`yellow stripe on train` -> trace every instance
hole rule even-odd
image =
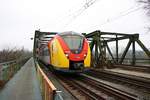
[[[69,70],[69,61],[65,55],[63,50],[58,40],[56,39],[55,38],[52,42],[51,47],[51,52],[52,50],[51,55],[51,63],[54,67],[63,68],[68,68]]]
[[[91,51],[89,45],[88,46],[88,50],[87,55],[84,61],[84,67],[90,67],[91,61]]]

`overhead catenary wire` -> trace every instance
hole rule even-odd
[[[97,3],[95,2],[99,0],[86,0],[86,1],[83,6],[79,9],[73,12],[64,18],[68,19],[67,20],[67,21],[63,18],[60,22],[59,20],[59,25],[61,25],[61,21],[64,25],[60,26],[64,28],[65,28],[69,25],[74,21],[78,18],[76,17],[78,17],[87,9],[95,3]],[[100,26],[110,23],[123,17],[128,15],[141,9],[142,8],[144,7],[142,6],[138,7],[130,7],[132,8],[128,9],[127,10],[122,12],[117,16],[110,18],[107,19],[100,24],[98,25],[94,25],[96,26]]]
[[[67,16],[65,16],[62,18],[55,20],[59,23],[59,25],[61,25],[61,28],[63,28],[63,29],[68,26],[70,24],[88,8],[92,5],[97,2],[96,1],[98,1],[98,0],[86,0],[86,2],[83,4],[83,6],[82,5],[81,8],[76,10],[67,15]],[[40,27],[40,29],[44,29],[45,27]],[[57,27],[58,27],[58,24],[57,24]],[[62,26],[61,24],[63,24]],[[39,27],[38,28],[39,29]],[[79,8],[79,7],[78,7]],[[47,27],[47,26],[46,26]]]
[[[142,9],[144,7],[142,6],[138,6],[140,7],[135,7],[126,11],[122,12],[117,16],[110,18],[109,18],[103,22],[99,25],[95,25],[97,26],[101,26],[112,22],[118,20],[123,17],[128,15],[132,13]]]
[[[132,6],[132,7],[122,12],[117,16],[110,18],[109,18],[103,22],[99,25],[95,25],[97,26],[101,26],[112,22],[118,20],[123,17],[128,15],[139,10],[143,8],[145,6],[137,6],[139,7]],[[72,15],[74,17],[70,18],[72,19],[67,22],[69,23],[65,23],[67,24],[63,27],[66,27],[67,26],[79,16],[89,7],[97,1],[98,0],[92,0],[88,1],[86,0],[86,2],[82,8],[77,11],[76,12],[76,13]]]
[[[70,16],[70,20],[63,26],[66,27],[71,23],[79,16],[87,9],[95,3],[97,3],[95,2],[99,0],[86,0],[86,2],[80,9],[76,11]]]

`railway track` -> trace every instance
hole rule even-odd
[[[49,70],[48,70],[44,67],[42,67],[42,68],[46,74],[46,75],[50,76],[55,77],[58,81],[74,98],[78,100],[137,100],[137,97],[134,95],[130,94],[126,92],[113,87],[102,83],[91,78],[86,76],[87,75],[81,74],[76,75],[66,74],[56,73],[54,74],[48,71],[51,71]]]
[[[96,76],[98,78],[105,78],[113,80],[115,80],[130,84],[138,86],[143,88],[149,91],[150,91],[150,79],[149,78],[145,78],[139,77],[132,75],[123,74],[109,71],[101,71],[91,70],[90,73],[90,75],[94,75],[94,78]]]
[[[86,99],[91,100],[136,100],[137,98],[136,96],[123,91],[122,91],[110,86],[97,81],[89,77],[87,77],[81,74],[81,75],[74,76],[70,77],[65,77],[62,75],[57,75],[58,79],[63,86],[69,91],[70,91],[71,94],[75,96],[76,99],[83,100],[83,99],[88,100]]]
[[[73,79],[60,76],[59,77],[59,81],[72,95],[78,100],[96,100],[97,99],[102,100],[106,100],[104,98],[100,96],[95,92],[91,91],[90,88],[88,88],[85,86],[80,82]],[[57,76],[58,78],[58,75]]]
[[[118,84],[122,84],[124,86],[128,86],[128,87],[133,89],[137,91],[143,95],[149,95],[150,98],[150,79],[146,78],[137,77],[132,75],[129,75],[118,73],[107,71],[102,71],[90,70],[92,71],[88,71],[90,72],[88,73],[87,74],[93,77],[98,78],[104,80],[110,81]]]
[[[129,70],[132,71],[130,70],[137,71],[146,73],[150,73],[150,65],[144,66],[138,66],[124,65],[114,65],[114,67],[121,68],[125,70]]]

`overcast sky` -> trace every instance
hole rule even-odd
[[[139,33],[141,41],[149,48],[150,48],[150,44],[148,44],[150,40],[150,34],[147,30],[147,28],[150,24],[149,25],[150,21],[146,15],[146,11],[141,8],[143,5],[136,2],[136,0],[96,0],[96,2],[86,9],[82,6],[84,6],[86,2],[91,0],[0,0],[0,49],[11,47],[16,47],[20,48],[24,46],[27,49],[32,50],[33,44],[33,40],[29,39],[34,36],[34,31],[38,29],[42,31],[57,32],[69,31],[82,32],[86,32],[86,33],[98,30],[110,32],[128,33]]]

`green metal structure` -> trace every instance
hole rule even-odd
[[[108,66],[106,65],[110,62],[108,61],[110,60],[106,59],[106,50],[107,50],[109,55],[111,58],[111,63],[114,64],[123,64],[123,62],[128,51],[131,45],[132,45],[132,58],[131,56],[132,61],[131,65],[134,66],[136,62],[136,56],[135,52],[136,54],[135,42],[137,42],[137,44],[141,47],[148,57],[150,61],[150,52],[139,39],[139,34],[133,34],[117,33],[106,32],[102,32],[99,30],[86,34],[84,33],[82,34],[86,36],[85,37],[89,40],[92,52],[93,52],[93,57],[94,61],[93,61],[95,65],[93,66]],[[127,39],[129,40],[126,47],[121,56],[121,58],[119,58],[118,48],[119,48],[118,44],[120,40],[124,40]],[[115,58],[114,55],[111,50],[108,44],[109,43],[111,42],[115,42]]]
[[[37,55],[38,57],[38,52],[41,45],[45,45],[51,38],[54,38],[52,37],[58,33],[54,32],[42,32],[38,30],[36,30],[35,33],[34,37],[34,41],[33,54],[34,59],[37,60],[38,59]]]

